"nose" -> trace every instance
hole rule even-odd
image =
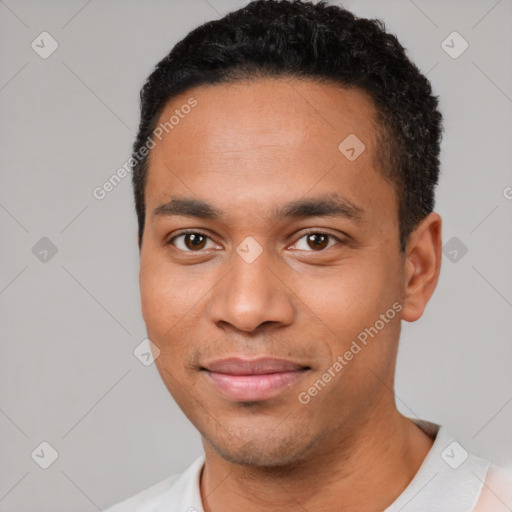
[[[275,327],[289,325],[293,322],[295,311],[292,300],[292,293],[276,269],[272,268],[272,258],[268,257],[264,251],[256,260],[249,263],[242,258],[238,254],[234,254],[231,269],[225,277],[213,290],[213,294],[208,308],[210,320],[221,328],[225,328],[228,324],[239,331],[250,332],[257,330],[262,324],[271,324]]]

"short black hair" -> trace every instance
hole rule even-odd
[[[140,247],[142,243],[145,212],[145,186],[148,168],[148,157],[140,152],[152,135],[162,111],[169,100],[193,87],[266,77],[294,77],[358,88],[370,95],[377,112],[376,126],[378,139],[377,156],[378,170],[394,187],[398,197],[399,239],[400,249],[404,253],[409,236],[423,218],[433,211],[439,172],[439,156],[443,117],[438,110],[438,98],[433,95],[430,82],[408,58],[404,49],[395,36],[386,32],[383,21],[357,17],[348,10],[322,0],[317,3],[297,0],[257,0],[216,20],[207,22],[188,33],[156,66],[144,84],[140,93],[141,113],[139,129],[133,148],[132,168],[135,205],[138,221]]]

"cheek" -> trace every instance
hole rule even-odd
[[[150,269],[142,265],[139,278],[142,314],[148,330],[159,332],[163,331],[166,324],[172,325],[172,317],[174,313],[172,287],[166,275],[153,265]]]
[[[161,331],[165,329],[170,329],[176,322],[192,312],[201,295],[201,284],[198,280],[184,278],[184,274],[178,271],[176,266],[171,265],[165,261],[159,261],[155,258],[141,258],[139,279],[142,313],[147,326],[153,330]]]
[[[308,277],[303,274],[297,277],[292,287],[302,301],[323,321],[336,332],[343,332],[371,321],[375,321],[380,313],[385,311],[393,302],[387,305],[392,296],[383,276],[383,272],[379,272],[374,265],[365,265],[355,261],[335,268],[321,276],[312,276]],[[386,305],[383,311],[380,310]]]
[[[194,305],[197,301],[197,295],[187,292],[183,285],[165,262],[158,264],[141,259],[140,274],[139,278],[142,314],[146,327],[148,337],[158,347],[160,351],[155,363],[162,379],[171,394],[179,404],[185,398],[181,396],[181,383],[185,378],[184,360],[187,355],[193,332],[190,322],[194,312]]]
[[[333,269],[325,278],[314,277],[297,279],[293,287],[297,294],[312,312],[311,322],[319,322],[330,329],[325,340],[332,355],[326,363],[328,367],[339,356],[343,357],[347,351],[358,352],[348,354],[349,361],[343,373],[350,379],[359,374],[361,369],[369,366],[378,369],[392,351],[400,329],[399,313],[392,307],[397,305],[399,287],[396,278],[390,270],[392,266],[390,262],[380,261],[376,250],[372,258],[361,258],[347,262],[347,264]],[[380,315],[386,315],[383,321]],[[359,343],[359,349],[353,342]],[[315,326],[309,325],[310,330]]]

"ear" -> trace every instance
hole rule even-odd
[[[433,212],[423,219],[414,231],[410,235],[406,250],[405,263],[404,296],[402,315],[402,319],[411,322],[418,320],[422,315],[428,302],[433,294],[439,278],[442,255],[442,220],[439,214]]]

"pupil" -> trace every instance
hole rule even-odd
[[[187,234],[186,237],[186,245],[189,249],[193,249],[202,248],[202,245],[204,245],[204,239],[203,235],[197,234]]]
[[[310,234],[308,237],[308,243],[311,242],[314,244],[310,247],[312,248],[317,249],[322,249],[326,247],[327,246],[328,238],[326,235],[319,233],[313,233],[315,234]],[[318,238],[322,238],[320,244],[317,244],[316,242]]]

